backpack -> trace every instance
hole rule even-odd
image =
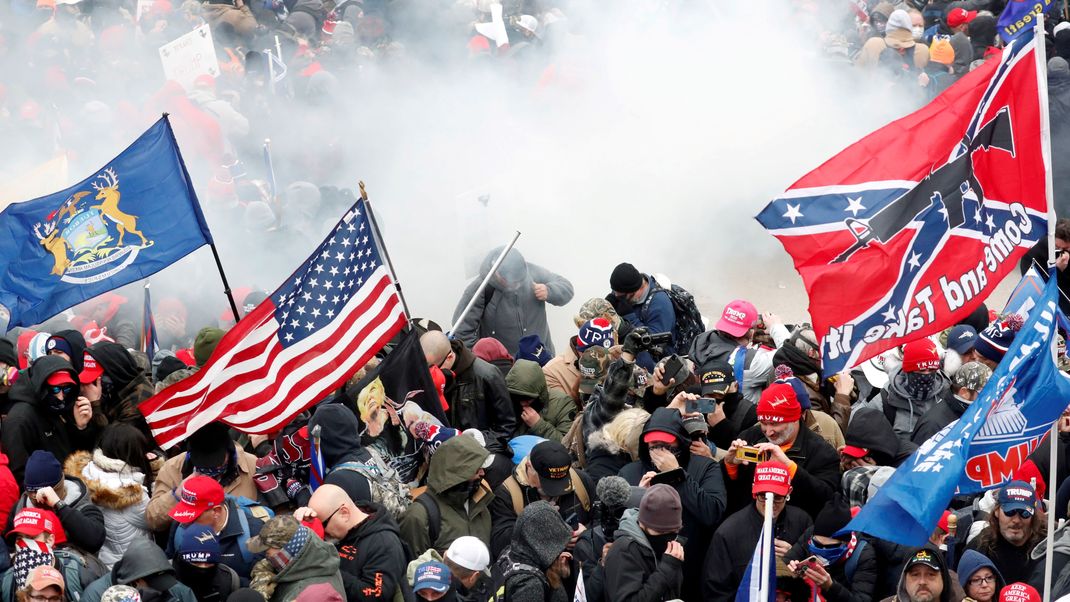
[[[247,564],[252,563],[256,556],[245,545],[251,536],[249,515],[265,523],[276,515],[273,511],[255,501],[243,496],[227,496],[239,510],[237,514],[241,530],[237,543],[243,560]],[[176,530],[174,537],[174,543],[176,551],[187,526],[179,525]]]
[[[536,567],[523,563],[512,562],[506,550],[498,562],[491,566],[491,578],[488,590],[491,595],[487,602],[506,602],[508,598],[506,587],[509,579],[521,573],[530,573],[539,577],[544,584],[544,590],[546,583],[545,574]]]
[[[385,508],[395,520],[399,521],[413,501],[409,487],[403,483],[393,468],[388,467],[374,450],[366,448],[372,456],[367,462],[346,462],[340,463],[331,468],[331,472],[339,470],[348,470],[358,473],[368,481],[372,500]]]
[[[591,507],[591,502],[589,494],[583,482],[578,473],[575,469],[570,467],[569,471],[573,492],[581,506],[585,511],[589,511]],[[516,515],[520,516],[525,506],[525,502],[522,489],[515,477],[511,475],[503,483],[510,495],[513,509]]]
[[[674,340],[674,352],[680,354],[686,354],[689,349],[694,338],[705,332],[706,328],[699,310],[692,294],[681,286],[673,284],[668,288],[663,287],[654,279],[656,287],[648,297],[644,306],[650,302],[657,291],[664,291],[671,301],[675,316],[675,323],[672,329]],[[670,352],[666,350],[666,356]]]
[[[844,571],[848,584],[853,583],[853,577],[860,559],[862,550],[866,547],[868,541],[860,538],[854,550],[844,566]]]
[[[441,524],[442,520],[441,513],[436,500],[431,495],[421,494],[416,497],[415,501],[423,506],[428,516],[428,532],[432,549],[439,538],[441,531]]]

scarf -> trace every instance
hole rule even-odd
[[[905,372],[904,390],[908,393],[912,401],[923,401],[930,398],[935,387],[937,376],[936,372],[927,374],[916,372]]]
[[[52,565],[54,561],[51,547],[45,542],[19,538],[16,543],[16,549],[12,562],[14,573],[16,588],[20,589],[24,587],[30,571],[41,565]]]

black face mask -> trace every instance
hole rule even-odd
[[[666,533],[668,534],[654,535],[646,534],[648,541],[651,545],[656,557],[660,559],[667,547],[668,543],[676,539],[677,537],[677,533]]]
[[[191,588],[199,596],[214,590],[214,582],[219,570],[218,565],[213,565],[207,568],[195,566],[178,558],[175,562],[175,567],[178,579],[183,583]]]
[[[147,586],[143,587],[137,588],[142,602],[164,602],[169,599],[170,596],[165,593]]]

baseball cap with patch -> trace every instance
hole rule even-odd
[[[581,377],[579,385],[579,393],[592,394],[595,388],[605,377],[608,370],[609,360],[608,351],[603,347],[596,346],[585,350],[578,361],[578,366]]]
[[[532,450],[529,457],[532,468],[538,474],[541,492],[547,496],[554,497],[563,495],[572,491],[572,485],[570,471],[572,459],[568,451],[561,443],[554,441],[545,441],[536,445]]]
[[[791,479],[789,467],[778,461],[766,461],[758,464],[754,472],[754,477],[752,485],[752,494],[772,492],[774,495],[787,496],[791,489]]]
[[[300,529],[308,529],[299,523],[291,514],[281,514],[271,519],[263,525],[258,535],[249,539],[246,544],[247,549],[254,553],[261,553],[270,548],[283,549]]]
[[[1001,510],[1008,512],[1019,510],[1023,510],[1027,511],[1031,514],[1036,512],[1036,495],[1035,490],[1029,483],[1022,481],[1010,481],[1001,489],[998,496],[998,500]]]
[[[701,392],[703,395],[714,394],[725,394],[731,386],[736,380],[734,372],[731,366],[726,361],[715,359],[706,362],[702,365],[700,374],[701,386]]]
[[[936,559],[934,551],[923,547],[913,554],[907,562],[904,570],[907,571],[914,566],[919,565],[924,565],[937,571],[941,571],[941,563]]]
[[[724,309],[714,329],[725,332],[734,337],[740,337],[744,335],[757,323],[758,313],[754,305],[746,300],[736,300],[729,303]]]
[[[947,346],[958,354],[963,355],[973,350],[977,337],[977,332],[974,327],[966,324],[958,324],[949,331],[947,341]]]
[[[30,537],[35,537],[43,533],[50,533],[56,536],[60,523],[58,517],[50,510],[35,508],[25,508],[15,515],[12,529],[8,532],[9,536],[13,534],[21,534]]]
[[[212,478],[201,475],[195,475],[187,479],[183,485],[179,494],[180,502],[169,512],[169,516],[181,524],[188,524],[194,521],[208,509],[224,504],[225,495],[222,486]]]
[[[992,374],[992,370],[987,366],[979,362],[968,362],[959,368],[952,377],[953,391],[956,391],[961,388],[966,388],[972,391],[978,392],[982,390],[988,381]]]
[[[447,592],[450,588],[451,584],[451,574],[449,569],[445,564],[435,561],[430,561],[420,565],[415,569],[413,591],[416,592],[429,589],[436,592],[441,593]]]

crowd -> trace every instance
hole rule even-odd
[[[587,601],[734,600],[762,531],[767,493],[772,495],[777,600],[1041,601],[1046,514],[1065,520],[1070,496],[1070,417],[1059,423],[1057,482],[1048,482],[1050,440],[1040,445],[1006,485],[980,496],[955,498],[923,548],[911,548],[843,528],[918,446],[962,415],[979,393],[1013,340],[1022,320],[981,310],[939,336],[913,341],[841,374],[824,374],[816,332],[757,309],[762,300],[734,300],[705,323],[688,291],[652,273],[659,267],[622,263],[605,275],[606,296],[577,301],[569,278],[510,251],[483,291],[478,287],[501,250],[494,250],[458,301],[451,334],[429,319],[411,321],[445,422],[425,413],[410,421],[402,400],[386,399],[379,419],[368,418],[376,366],[393,344],[334,393],[274,434],[249,436],[212,422],[169,451],[158,448],[138,404],[198,370],[239,316],[199,297],[198,282],[158,298],[154,308],[160,348],[151,359],[139,349],[140,308],[126,295],[109,293],[41,324],[0,337],[0,602],[390,600],[572,600],[582,591]],[[281,114],[298,121],[346,117],[337,86],[412,57],[448,56],[519,73],[543,85],[567,85],[567,76],[544,59],[581,24],[570,22],[570,1],[524,0],[419,3],[383,0],[11,0],[0,4],[0,70],[31,76],[0,82],[0,132],[19,149],[4,171],[20,172],[62,149],[77,163],[80,146],[133,139],[135,116],[169,112],[210,218],[232,236],[218,237],[226,255],[244,258],[238,282],[293,264],[291,247],[307,248],[353,200],[352,192],[308,182],[331,182],[342,160],[330,139],[277,162],[280,187],[260,166],[261,142]],[[792,2],[798,23],[821,33],[816,49],[860,78],[920,104],[999,51],[999,0],[846,3]],[[221,69],[186,86],[164,79],[157,62],[140,58],[202,24],[210,25]],[[1048,72],[1057,176],[1070,101],[1070,24],[1054,11],[1048,23]],[[1055,536],[1052,601],[1070,593],[1070,528],[1060,524]],[[555,346],[545,304],[567,307],[576,313],[566,344]],[[265,299],[268,282],[235,290],[241,316]],[[1070,222],[1059,222],[1059,248],[1070,247]],[[313,447],[324,462],[322,478],[312,478]],[[1023,261],[1047,261],[1040,246]],[[1042,501],[1052,488],[1058,493],[1053,509]],[[1063,344],[1059,365],[1070,371]]]

